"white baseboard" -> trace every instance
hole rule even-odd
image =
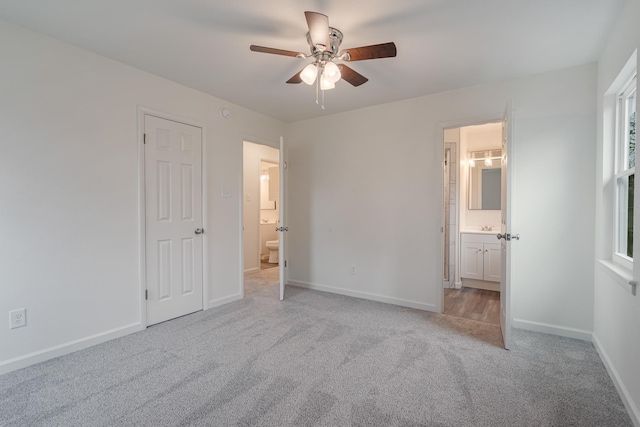
[[[593,334],[593,344],[608,372],[623,402],[632,421],[636,427],[640,427],[640,410],[633,400],[614,366],[599,340],[597,335]]]
[[[235,301],[239,300],[243,298],[243,295],[240,293],[229,296],[221,298],[214,300],[209,301],[208,304],[208,309],[226,304]]]
[[[248,274],[258,272],[260,271],[259,267],[254,268],[246,269],[244,271],[244,274]]]
[[[512,326],[516,328],[555,335],[592,342],[592,332],[586,330],[564,327],[549,324],[530,321],[519,319],[513,319]]]
[[[27,354],[16,358],[10,359],[0,363],[0,375],[20,369],[41,362],[71,353],[77,351],[145,329],[145,328],[140,322],[118,328],[77,340]]]
[[[38,363],[71,353],[77,351],[139,331],[146,329],[142,323],[138,322],[133,324],[118,328],[77,340],[55,346],[1,362],[0,363],[0,375],[8,373]],[[210,301],[207,308],[211,308],[242,299],[242,294],[239,293],[228,297]]]
[[[432,304],[426,304],[414,301],[407,300],[371,293],[340,288],[324,285],[294,280],[289,280],[287,284],[308,289],[343,295],[348,296],[385,303],[433,312],[438,312],[437,307]]]

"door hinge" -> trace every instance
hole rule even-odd
[[[145,289],[145,300],[148,300],[148,290]]]
[[[146,133],[144,133],[143,136],[143,144],[146,144]]]
[[[284,266],[286,269],[287,265],[287,260],[285,260],[284,262]]]

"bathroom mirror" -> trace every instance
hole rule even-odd
[[[470,210],[501,210],[501,169],[500,165],[487,166],[480,162],[476,162],[476,166],[469,168],[468,204]]]

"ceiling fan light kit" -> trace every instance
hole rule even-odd
[[[312,85],[315,81],[318,73],[318,69],[314,62],[313,63],[308,65],[304,68],[300,74],[300,77],[305,84]]]
[[[298,84],[303,82],[309,85],[316,83],[316,103],[318,103],[318,91],[322,91],[322,107],[324,110],[324,91],[335,88],[335,83],[342,79],[356,87],[366,83],[368,79],[344,64],[337,65],[333,60],[338,60],[347,62],[390,57],[395,57],[397,53],[396,47],[393,42],[348,49],[339,51],[343,36],[342,32],[328,25],[328,16],[315,12],[306,11],[305,15],[309,30],[306,37],[310,48],[311,56],[303,53],[254,45],[250,46],[250,51],[294,57],[302,59],[313,58],[313,62],[305,67],[285,83]]]

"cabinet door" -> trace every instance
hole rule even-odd
[[[501,272],[501,248],[500,244],[490,244],[484,243],[484,280],[487,281],[500,282]]]
[[[461,246],[461,277],[479,280],[483,280],[483,244],[481,243],[464,242]]]

